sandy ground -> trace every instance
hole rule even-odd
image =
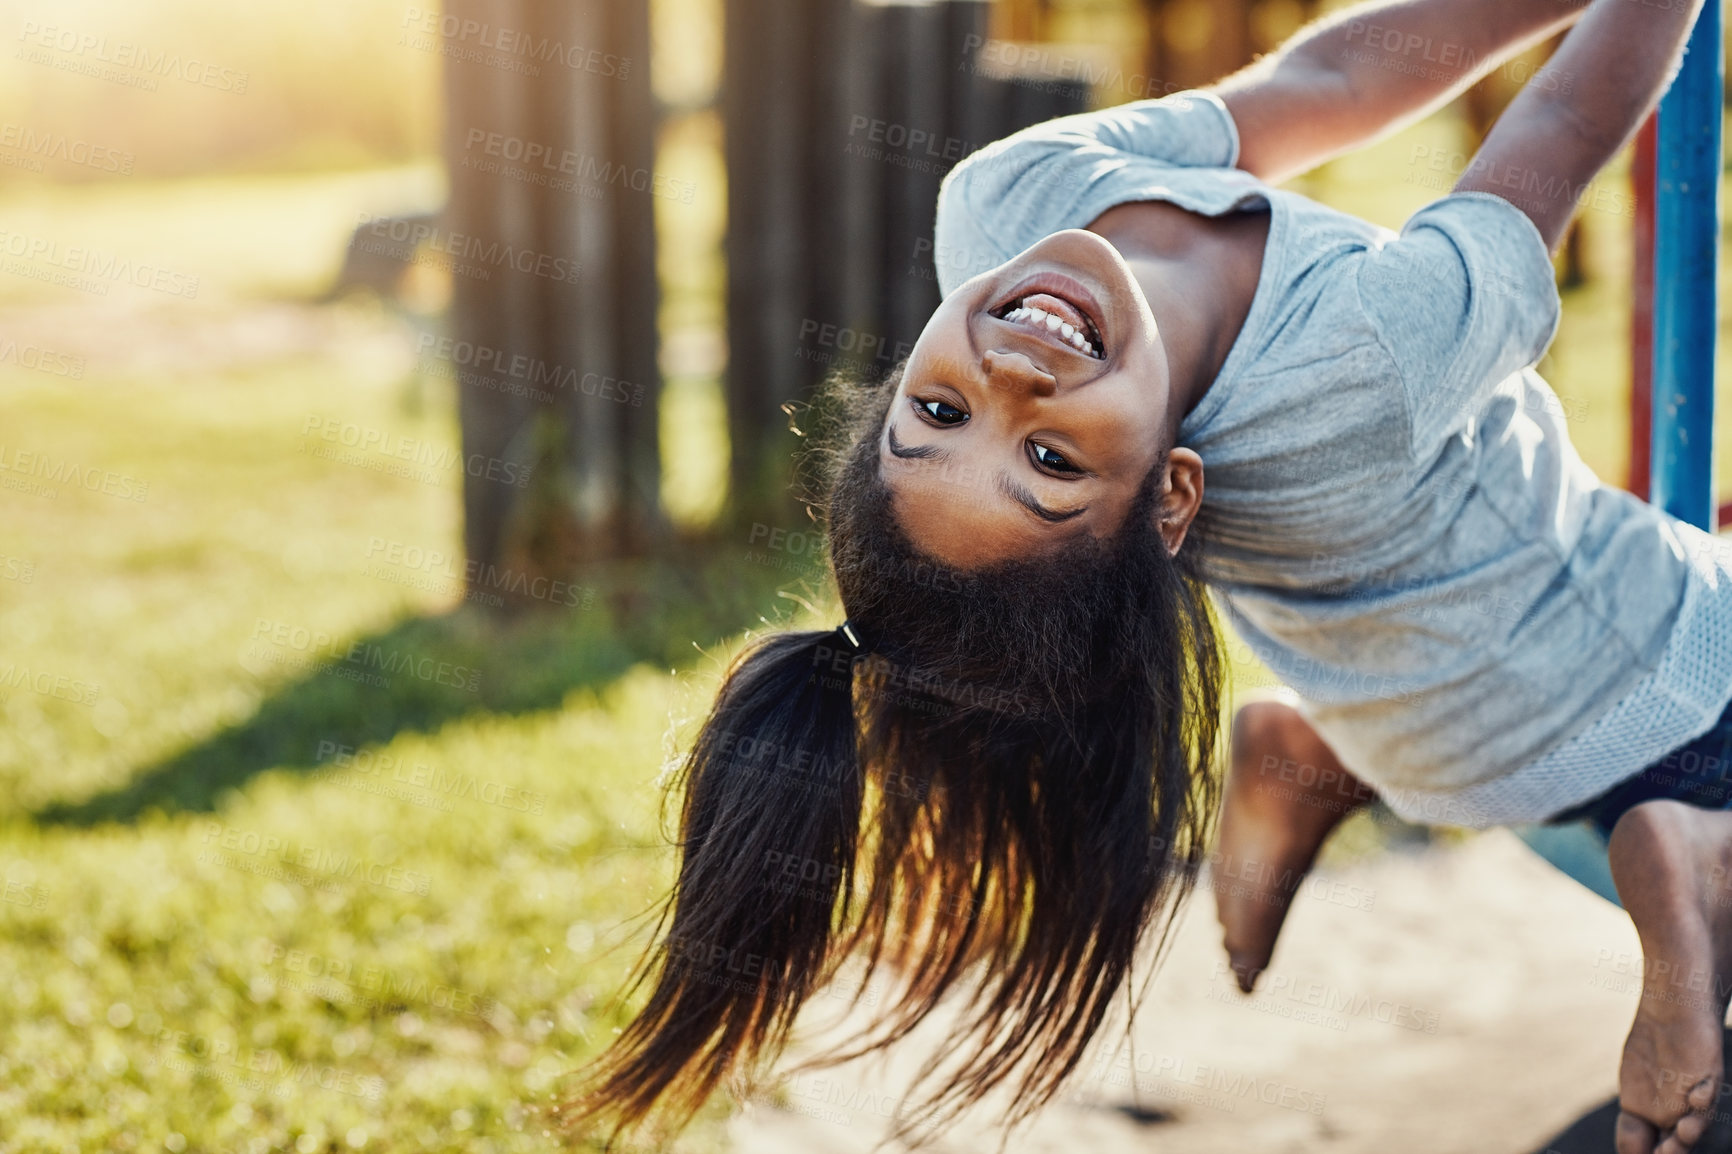
[[[1141,1105],[1168,1120],[1138,1123],[1121,1108],[1132,1103],[1129,1049],[1105,1052],[1067,1101],[1053,1106],[1003,1148],[1011,1154],[1086,1151],[1095,1154],[1159,1150],[1196,1154],[1305,1151],[1512,1154],[1609,1152],[1605,1118],[1581,1121],[1615,1095],[1617,1059],[1638,998],[1637,939],[1626,915],[1553,870],[1507,832],[1494,831],[1457,846],[1388,853],[1347,869],[1318,875],[1296,906],[1261,994],[1245,1000],[1222,967],[1211,903],[1204,894],[1190,905],[1133,1030]],[[735,1148],[748,1154],[850,1154],[875,1147],[905,1088],[904,1081],[936,1042],[924,1039],[882,1058],[797,1077],[775,1103],[756,1103],[731,1124]],[[947,1152],[993,1151],[1000,1139],[985,1108],[932,1149]]]

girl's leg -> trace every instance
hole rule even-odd
[[[1347,771],[1295,707],[1278,700],[1250,702],[1238,710],[1232,728],[1231,755],[1216,853],[1211,857],[1213,889],[1230,964],[1242,990],[1249,992],[1269,961],[1289,907],[1328,835],[1346,816],[1375,798],[1375,793]]]
[[[1633,807],[1618,820],[1610,839],[1610,863],[1617,890],[1636,927],[1643,951],[1643,992],[1620,1066],[1620,1106],[1616,1137],[1618,1154],[1677,1154],[1695,1144],[1714,1117],[1723,1093],[1723,1027],[1732,983],[1732,812],[1705,809],[1675,800],[1651,800]]]
[[[1732,715],[1731,708],[1719,727],[1688,747],[1704,770],[1692,781],[1689,758],[1672,758],[1617,791],[1589,822],[1518,831],[1547,861],[1628,910],[1643,946],[1644,989],[1620,1065],[1620,1112],[1616,1135],[1618,1154],[1681,1154],[1700,1140],[1724,1095],[1723,1023],[1732,993]],[[1248,991],[1266,965],[1291,902],[1327,836],[1344,817],[1376,796],[1345,769],[1296,709],[1278,700],[1246,704],[1236,716],[1213,882],[1225,944],[1240,987]]]
[[[1723,1027],[1732,986],[1732,708],[1713,729],[1568,815],[1587,820],[1518,832],[1546,858],[1583,883],[1617,900],[1629,913],[1642,944],[1644,987],[1620,1066],[1620,1112],[1616,1136],[1619,1154],[1676,1154],[1693,1146],[1711,1124],[1732,1122],[1732,1112],[1725,1110]],[[1605,846],[1605,867],[1594,859],[1597,846]]]

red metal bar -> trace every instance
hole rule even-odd
[[[1651,469],[1654,251],[1654,191],[1657,117],[1651,115],[1636,136],[1630,175],[1634,203],[1631,338],[1630,436],[1626,489],[1647,500]],[[1720,521],[1726,520],[1728,510],[1722,508]]]

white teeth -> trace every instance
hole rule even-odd
[[[1096,359],[1103,359],[1085,332],[1066,322],[1060,317],[1033,306],[1020,306],[1005,314],[1004,319],[1008,322],[1027,324],[1033,326],[1043,326],[1049,331],[1059,335],[1079,351]]]

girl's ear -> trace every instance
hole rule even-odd
[[[1170,555],[1178,552],[1200,507],[1204,489],[1203,462],[1197,453],[1187,448],[1175,447],[1168,452],[1162,483],[1161,496],[1155,514],[1159,531]]]

